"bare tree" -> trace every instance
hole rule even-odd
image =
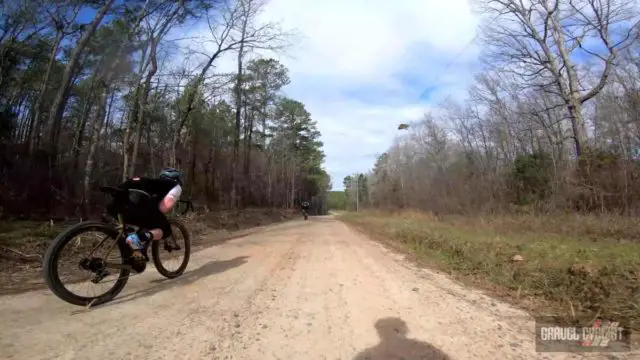
[[[632,43],[637,36],[637,10],[633,3],[616,0],[533,0],[526,2],[518,0],[479,0],[480,8],[492,18],[484,29],[484,39],[488,47],[487,54],[493,62],[501,65],[501,70],[511,72],[519,76],[524,82],[556,95],[568,111],[576,155],[582,154],[587,138],[582,109],[584,103],[598,94],[606,84],[618,53]],[[599,61],[600,75],[580,70],[575,60],[577,56]]]
[[[146,27],[148,44],[145,53],[148,57],[144,56],[141,63],[144,64],[142,68],[147,73],[144,77],[144,82],[136,86],[133,111],[130,116],[131,122],[135,122],[134,139],[133,147],[130,161],[128,156],[127,145],[125,144],[124,158],[123,179],[134,173],[143,128],[145,119],[145,113],[149,96],[151,89],[151,82],[158,69],[157,53],[159,44],[173,26],[178,20],[180,13],[186,11],[182,2],[168,3],[166,7],[158,14],[154,16],[155,23],[151,24],[151,20],[147,19]],[[130,130],[133,124],[129,123],[127,128]],[[137,76],[142,77],[142,72]],[[131,138],[127,136],[127,141]]]
[[[175,167],[177,150],[180,140],[179,136],[193,109],[195,100],[203,85],[207,74],[217,59],[226,52],[237,50],[242,47],[244,52],[250,49],[278,50],[286,47],[288,34],[282,31],[276,23],[261,24],[256,22],[256,17],[265,4],[256,0],[240,0],[231,2],[225,2],[222,9],[214,14],[210,13],[206,16],[211,34],[214,49],[212,53],[208,53],[193,49],[192,52],[203,56],[207,59],[186,93],[186,108],[180,112],[172,143],[172,149],[170,163]],[[199,42],[199,47],[202,48],[202,42]]]
[[[45,98],[45,94],[47,89],[55,60],[58,53],[61,42],[67,34],[69,28],[75,20],[80,8],[79,6],[75,6],[69,11],[69,7],[63,7],[56,3],[54,11],[48,13],[55,29],[55,38],[50,52],[49,61],[36,102],[33,113],[33,118],[29,126],[28,135],[28,144],[30,153],[34,151],[38,146],[42,124],[41,113]],[[70,20],[65,16],[71,13]]]
[[[54,163],[57,162],[57,156],[59,136],[59,131],[63,114],[68,96],[72,75],[76,70],[80,57],[91,38],[113,4],[115,0],[107,0],[100,8],[91,22],[87,27],[75,47],[71,53],[55,98],[49,114],[49,122],[51,127],[49,141],[50,155]]]

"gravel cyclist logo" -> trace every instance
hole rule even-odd
[[[602,320],[597,319],[591,329],[584,327],[583,330],[583,337],[582,346],[589,347],[606,347],[612,339],[614,341],[622,339],[624,328],[620,327],[618,322],[605,321],[603,325]]]
[[[629,328],[621,325],[620,322],[600,319],[590,319],[583,321],[576,321],[579,325],[560,322],[550,317],[536,318],[536,351],[541,352],[625,352],[630,351],[630,343],[629,339],[630,333]]]

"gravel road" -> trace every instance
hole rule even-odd
[[[535,352],[533,340],[533,319],[521,311],[454,282],[445,275],[416,268],[398,254],[369,239],[330,217],[313,217],[308,221],[293,221],[269,227],[259,232],[193,253],[187,273],[178,279],[164,280],[149,263],[148,272],[131,279],[123,292],[112,302],[89,310],[64,303],[46,290],[0,297],[0,359],[282,359],[286,360],[311,359],[430,359],[579,359],[577,355]],[[588,358],[612,358],[592,353]],[[633,354],[616,358],[633,359]]]

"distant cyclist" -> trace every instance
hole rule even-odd
[[[308,210],[310,209],[311,205],[308,201],[303,201],[301,204],[301,211],[306,221],[308,217]]]
[[[126,242],[132,249],[133,264],[134,270],[139,272],[143,271],[148,260],[145,244],[151,240],[165,240],[165,250],[177,250],[181,249],[169,238],[172,234],[171,227],[165,214],[173,208],[181,196],[184,173],[176,168],[164,168],[158,178],[134,177],[117,186],[122,189],[133,189],[140,190],[151,196],[147,199],[143,197],[123,212],[123,219],[125,223],[138,226],[138,232],[127,235]],[[115,204],[110,204],[108,210],[112,216],[117,216],[118,211],[114,208]]]

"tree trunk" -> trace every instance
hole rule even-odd
[[[580,86],[575,69],[566,48],[566,43],[563,31],[558,18],[559,14],[556,11],[550,18],[552,29],[552,35],[559,53],[562,60],[567,77],[567,83],[564,85],[564,79],[558,79],[558,83],[563,85],[559,87],[564,98],[570,117],[571,125],[573,133],[575,152],[578,157],[582,154],[584,145],[587,139],[584,121],[582,114],[582,104],[580,101]],[[561,76],[561,72],[558,70],[557,76]]]
[[[147,146],[149,150],[149,155],[151,168],[153,173],[155,174],[159,173],[155,163],[155,156],[154,147],[152,142],[151,133],[152,129],[151,128],[151,124],[149,123],[147,127],[146,134],[146,138]]]
[[[291,179],[290,177],[291,185],[291,194],[290,199],[289,208],[293,208],[295,203],[295,189],[296,191],[295,182],[295,162],[294,160],[291,164]]]
[[[90,91],[83,105],[82,115],[78,122],[77,130],[73,145],[72,150],[74,161],[73,169],[76,171],[79,165],[79,158],[81,150],[85,128],[93,106],[93,100],[94,84],[91,85]]]
[[[49,122],[51,126],[49,141],[50,156],[53,164],[57,163],[57,158],[59,135],[63,113],[66,103],[66,99],[70,90],[70,86],[72,75],[75,71],[80,57],[99,25],[115,0],[106,0],[103,6],[97,13],[92,22],[87,26],[85,31],[79,40],[76,46],[71,53],[58,90],[50,110],[49,117]]]
[[[157,43],[152,35],[151,42],[150,57],[151,67],[146,76],[142,91],[140,94],[138,109],[138,120],[136,126],[135,134],[136,138],[133,146],[133,150],[131,158],[131,163],[129,171],[130,176],[134,174],[135,166],[137,159],[137,155],[141,138],[141,132],[144,122],[144,116],[149,94],[151,90],[151,81],[157,70],[157,61],[156,57]]]
[[[204,171],[205,182],[205,197],[208,202],[212,200],[213,184],[213,176],[211,176],[211,167],[212,167],[214,147],[210,145],[209,149],[207,161]]]
[[[60,30],[56,35],[45,74],[41,86],[33,111],[33,120],[28,131],[28,148],[29,154],[33,153],[37,147],[39,140],[42,124],[42,116],[41,112],[43,107],[48,85],[52,70],[59,47],[63,38],[63,34]]]
[[[244,42],[241,42],[237,58],[237,71],[238,69],[235,91],[235,111],[236,109],[235,118],[235,129],[233,145],[232,180],[232,205],[234,209],[239,204],[238,198],[238,182],[239,176],[238,171],[239,149],[241,126],[242,94],[242,64],[244,48]],[[246,31],[247,20],[245,18],[242,29],[241,39],[244,39]]]
[[[575,153],[577,157],[580,157],[583,153],[587,138],[584,123],[584,119],[582,114],[581,105],[579,102],[575,101],[572,98],[571,103],[574,103],[568,105],[568,110],[570,118],[573,136]]]
[[[127,122],[125,131],[123,139],[123,162],[122,177],[122,181],[126,181],[129,175],[130,163],[129,149],[131,140],[132,132],[132,128],[138,116],[139,108],[139,102],[135,99],[138,99],[139,94],[141,85],[137,84],[134,96],[134,102],[133,107],[129,115],[129,119]]]
[[[115,92],[111,93],[107,112],[107,101],[109,97],[108,95],[109,89],[105,87],[101,94],[99,107],[96,113],[96,117],[94,122],[90,140],[90,147],[86,162],[84,171],[83,192],[83,217],[87,215],[88,206],[90,203],[90,190],[91,178],[95,162],[94,157],[99,141],[99,137],[106,119],[110,116],[114,98]]]
[[[192,137],[190,160],[189,172],[189,176],[188,178],[190,183],[189,190],[190,197],[193,197],[193,193],[197,183],[196,178],[196,155],[199,129],[194,127],[192,131],[191,137]]]
[[[130,163],[131,159],[129,153],[129,151],[133,125],[137,122],[139,110],[139,100],[142,84],[137,83],[134,93],[133,105],[129,115],[123,140],[123,158],[122,181],[126,181],[126,180],[130,174]],[[145,61],[144,60],[146,56],[146,48],[143,52],[141,61],[139,65],[138,74],[140,74],[135,81],[141,80],[139,78],[143,70]]]
[[[254,116],[255,114],[252,110],[247,126],[247,131],[245,155],[245,168],[244,166],[245,177],[248,179],[250,184],[250,172],[251,162],[252,142],[253,128]]]

